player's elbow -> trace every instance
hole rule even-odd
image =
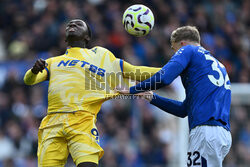
[[[180,118],[184,118],[188,115],[186,115],[182,114],[184,115],[179,115]]]
[[[33,85],[25,80],[24,81],[25,85]]]
[[[179,115],[180,118],[185,118],[187,116],[187,112],[184,110],[182,110],[182,111]]]
[[[24,80],[25,85],[29,85],[29,86],[34,84],[34,83],[29,81],[29,80],[24,77],[23,82]]]
[[[183,108],[180,108],[180,109],[177,116],[181,118],[185,118],[187,116],[187,112],[186,112],[185,108],[181,107]]]

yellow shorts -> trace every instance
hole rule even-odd
[[[102,148],[99,145],[99,135],[97,129],[95,125],[95,116],[91,114],[86,112],[79,111],[74,113],[66,113],[50,114],[45,117],[42,122],[39,129],[38,136],[38,150],[37,154],[38,158],[38,167],[60,167],[64,166],[67,160],[69,153],[72,155],[73,160],[76,165],[83,162],[93,162],[98,164],[99,159],[103,156],[104,152]]]

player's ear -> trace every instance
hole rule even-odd
[[[181,46],[185,46],[186,45],[185,41],[181,41],[180,44]]]
[[[86,34],[84,37],[84,38],[87,44],[91,39],[91,37],[90,36]]]
[[[86,24],[88,31],[88,35],[86,36],[89,36],[85,38],[87,42],[87,43],[91,40],[92,36],[92,32],[90,27],[88,23],[86,23]]]

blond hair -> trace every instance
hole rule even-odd
[[[194,26],[182,26],[184,27],[180,27],[173,31],[171,35],[170,42],[173,43],[180,42],[182,40],[188,40],[188,41],[200,43],[200,35],[198,29]]]

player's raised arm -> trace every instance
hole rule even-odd
[[[48,80],[48,70],[46,66],[47,66],[47,65],[46,61],[42,59],[38,59],[35,63],[33,67],[27,71],[24,77],[24,83],[27,85],[33,85],[41,82],[46,80],[47,78]]]
[[[192,56],[193,49],[189,46],[184,46],[176,52],[174,56],[171,59],[163,68],[150,78],[136,85],[137,86],[130,87],[129,93],[132,94],[134,94],[146,91],[147,90],[155,90],[167,85],[171,84],[174,79],[177,78],[188,65],[190,61],[190,57]]]
[[[161,68],[152,67],[140,66],[131,65],[131,64],[123,60],[121,60],[123,64],[122,63],[123,69],[123,74],[125,78],[129,78],[133,80],[139,81],[143,81],[149,78],[161,69]]]
[[[123,77],[138,81],[143,81],[149,78],[161,69],[161,68],[154,67],[140,66],[136,66],[129,63],[121,59],[116,58],[113,54],[113,53],[108,50],[106,50],[106,53],[108,53],[110,60],[115,61],[116,59],[119,63],[119,67],[123,73]]]

